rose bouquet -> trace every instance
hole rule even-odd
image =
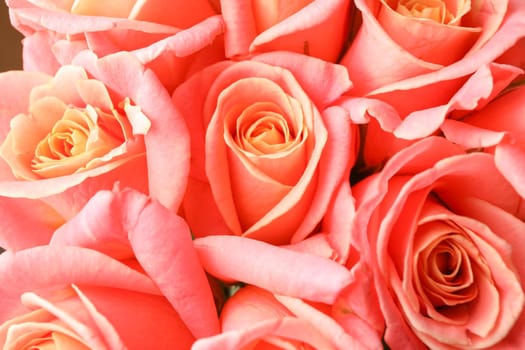
[[[3,349],[517,349],[525,347],[525,207],[525,2],[521,0],[191,0],[94,1],[6,0],[12,25],[23,34],[23,70],[0,72],[0,248],[0,343]]]

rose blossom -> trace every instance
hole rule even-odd
[[[350,1],[346,0],[305,0],[269,1],[261,0],[250,1],[236,0],[222,0],[221,7],[226,27],[225,34],[225,47],[227,57],[240,56],[256,53],[283,50],[301,53],[333,62],[338,59],[346,40],[349,28],[349,19],[351,14]]]
[[[98,60],[90,52],[77,58],[85,66],[63,66],[54,77],[36,73],[15,71],[0,74],[0,84],[4,92],[0,98],[1,123],[0,170],[0,202],[3,209],[0,214],[2,225],[0,246],[9,249],[17,249],[47,242],[53,230],[77,212],[95,192],[101,189],[111,189],[116,180],[124,186],[132,187],[158,198],[167,207],[177,209],[185,188],[188,165],[188,142],[186,128],[183,121],[177,117],[169,95],[151,71],[145,69],[133,56],[123,53]],[[173,163],[165,161],[168,153]]]
[[[520,0],[505,0],[501,1],[489,0],[472,1],[468,0],[443,1],[391,0],[356,0],[355,4],[362,13],[363,22],[359,31],[342,61],[348,67],[351,78],[356,82],[352,94],[361,95],[382,95],[408,89],[418,91],[425,88],[432,91],[445,90],[437,96],[426,96],[425,101],[417,101],[418,106],[431,100],[443,99],[469,75],[482,65],[493,62],[520,39],[523,35],[525,5]],[[444,82],[453,78],[455,82]]]
[[[386,326],[385,341],[392,348],[423,348],[423,344],[434,349],[522,348],[524,344],[523,334],[525,323],[523,281],[525,277],[525,267],[522,263],[525,212],[522,198],[496,168],[493,155],[479,152],[466,153],[459,147],[440,137],[429,137],[395,154],[380,172],[365,179],[353,187],[357,209],[354,222],[354,240],[361,251],[363,260],[368,263],[374,276],[375,290]]]
[[[158,203],[137,192],[129,190],[98,192],[80,213],[57,230],[50,245],[30,248],[13,253],[8,251],[0,255],[0,342],[2,348],[23,349],[33,346],[52,346],[79,349],[117,349],[172,348],[189,349],[196,338],[218,333],[218,321],[211,291],[192,244],[191,235],[184,221]]]
[[[426,137],[436,132],[446,118],[456,110],[467,111],[479,108],[495,96],[510,82],[523,72],[518,67],[501,63],[519,63],[519,61],[500,57],[513,47],[518,47],[519,41],[525,34],[525,3],[519,0],[501,1],[488,0],[472,1],[423,1],[401,0],[397,1],[357,0],[356,5],[362,12],[363,22],[358,33],[341,62],[348,68],[354,87],[349,93],[352,98],[378,100],[389,105],[389,116],[375,113],[377,101],[368,101],[370,114],[365,114],[370,123],[367,127],[367,140],[363,147],[363,157],[368,167],[378,167],[392,155],[415,139]]]
[[[194,338],[170,304],[159,292],[156,286],[148,277],[121,263],[95,251],[76,247],[40,246],[15,253],[5,252],[0,257],[3,287],[1,293],[3,306],[0,312],[0,345],[7,349],[23,349],[39,346],[74,349],[113,349],[118,348],[141,349],[151,346],[164,349],[168,344],[180,344],[181,348],[189,349]],[[156,322],[144,322],[151,318]],[[29,276],[21,280],[20,275]],[[7,276],[18,276],[12,280]]]
[[[183,204],[184,214],[194,235],[227,234],[241,235],[281,244],[301,240],[311,233],[322,218],[338,186],[347,181],[349,170],[354,158],[353,150],[355,139],[345,110],[336,106],[330,107],[334,100],[351,86],[343,67],[305,56],[286,52],[275,52],[254,57],[248,61],[219,63],[201,71],[179,86],[173,94],[173,100],[188,124],[191,140],[192,165],[188,187]]]
[[[185,1],[184,0],[165,2],[153,0],[141,1],[120,1],[116,3],[110,3],[93,0],[69,1],[46,0],[42,1],[20,0],[7,0],[12,23],[24,36],[24,69],[42,71],[52,74],[62,65],[70,63],[77,52],[84,49],[89,49],[101,57],[111,53],[122,51],[130,51],[146,66],[155,71],[165,86],[171,90],[182,80],[193,64],[200,65],[220,59],[224,56],[220,41],[212,45],[215,38],[222,33],[222,20],[212,5],[206,0]]]

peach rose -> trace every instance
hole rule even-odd
[[[389,105],[392,110],[389,116],[373,114],[365,116],[371,120],[367,128],[367,140],[364,145],[363,156],[368,167],[378,167],[399,150],[412,142],[408,141],[426,137],[438,131],[443,121],[456,111],[467,111],[479,108],[495,96],[510,82],[523,72],[518,67],[494,62],[502,62],[519,64],[519,60],[511,60],[500,57],[525,37],[525,3],[519,0],[500,1],[490,0],[471,1],[409,0],[384,1],[374,0],[356,0],[356,5],[362,12],[362,25],[341,62],[348,68],[354,87],[349,94],[352,98],[378,100]],[[376,102],[369,102],[369,109],[374,111]]]
[[[143,349],[147,348],[164,349],[170,348],[189,349],[196,338],[213,335],[218,332],[219,326],[211,290],[193,247],[190,233],[184,221],[158,203],[134,190],[98,192],[80,213],[57,230],[50,245],[30,248],[16,252],[4,252],[0,257],[0,343],[4,349],[23,349],[40,347],[82,349]]]
[[[253,1],[233,0],[222,0],[221,7],[226,27],[225,36],[226,57],[243,56],[255,53],[283,50],[301,53],[333,62],[339,58],[347,37],[351,12],[350,1],[346,0],[329,1],[325,0],[301,0],[273,1],[257,0]]]
[[[50,244],[64,246],[78,246],[95,250],[113,258],[127,263],[131,262],[134,266],[138,263],[176,310],[189,329],[196,337],[207,336],[218,332],[218,323],[216,310],[210,286],[192,243],[192,236],[185,221],[158,202],[137,191],[130,189],[121,190],[117,188],[112,191],[99,191],[77,215],[55,231]]]
[[[62,67],[54,77],[35,73],[14,71],[0,74],[0,84],[4,92],[0,98],[1,141],[0,152],[0,196],[2,225],[0,246],[11,250],[48,242],[53,230],[80,210],[91,196],[100,189],[111,189],[116,181],[151,195],[170,208],[178,208],[186,183],[188,164],[188,137],[184,122],[177,118],[169,95],[151,71],[145,69],[133,56],[124,53],[98,60],[90,52],[78,57],[85,68],[74,65]],[[175,163],[165,162],[167,152]],[[27,235],[19,233],[27,231]]]
[[[349,335],[330,317],[317,308],[299,299],[274,295],[262,289],[251,286],[245,286],[235,293],[233,297],[228,300],[221,313],[222,334],[213,337],[201,339],[196,342],[193,349],[197,350],[202,349],[264,349],[275,348],[298,349],[382,349],[380,338],[376,337],[374,347],[369,347]],[[363,339],[366,343],[369,339]]]
[[[0,313],[0,343],[4,349],[51,348],[84,349],[113,349],[118,348],[141,349],[149,347],[164,348],[170,344],[179,344],[184,349],[189,349],[195,339],[170,304],[159,292],[154,283],[145,275],[96,251],[77,247],[40,246],[15,253],[5,252],[0,257],[1,279],[4,287],[1,291],[2,309]],[[143,322],[151,317],[156,322]],[[22,280],[19,276],[29,276]]]
[[[173,99],[187,123],[190,131],[192,162],[190,178],[183,205],[184,215],[196,237],[212,234],[230,234],[241,235],[279,244],[300,241],[312,233],[325,214],[327,208],[341,183],[346,183],[354,157],[355,137],[345,110],[332,104],[351,85],[343,67],[297,54],[285,52],[275,52],[254,57],[248,61],[219,63],[203,70],[179,86],[173,94]]]
[[[0,265],[2,285],[1,294],[2,308],[0,312],[0,345],[5,349],[51,348],[84,349],[114,349],[118,348],[141,349],[151,346],[164,349],[167,344],[179,344],[184,349],[189,349],[195,339],[170,304],[159,292],[154,283],[145,275],[96,251],[77,247],[40,246],[15,253],[5,252],[0,257]],[[156,322],[143,322],[151,317]]]
[[[391,158],[382,171],[356,184],[353,188],[357,206],[353,234],[374,277],[375,288],[386,327],[385,342],[392,348],[423,349],[425,345],[433,349],[516,349],[525,346],[523,335],[525,323],[523,282],[525,278],[525,267],[521,260],[524,253],[523,236],[525,231],[523,199],[497,169],[492,154],[478,152],[466,153],[459,147],[440,137],[431,137],[411,145]]]
[[[130,51],[146,66],[155,71],[165,86],[170,90],[174,88],[192,68],[193,63],[199,65],[221,59],[224,56],[220,41],[212,45],[215,38],[222,33],[222,20],[208,0],[176,1],[165,2],[152,0],[144,1],[121,1],[109,3],[90,0],[72,1],[47,0],[43,1],[7,0],[12,23],[24,36],[24,69],[42,71],[52,74],[62,65],[70,63],[77,52],[84,49],[90,49],[100,57],[120,51]]]
[[[450,94],[465,78],[481,66],[493,62],[520,39],[524,37],[523,30],[525,5],[520,0],[482,0],[478,1],[462,0],[447,1],[435,0],[356,0],[355,4],[362,13],[362,25],[341,63],[346,65],[355,84],[353,93],[357,95],[382,95],[408,89],[418,91],[424,89],[435,91],[439,90],[435,86],[440,85],[439,91],[446,89],[447,93],[442,92],[440,98]],[[428,100],[435,100],[439,96],[426,96]],[[449,82],[445,82],[453,79],[455,83]]]

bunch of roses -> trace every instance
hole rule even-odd
[[[517,349],[525,347],[525,169],[525,2],[521,0],[174,0],[110,1],[7,0],[12,23],[24,36],[24,70],[0,73],[0,247],[6,250],[0,255],[0,344],[3,349],[421,349]]]

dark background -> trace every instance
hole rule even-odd
[[[16,69],[22,69],[22,44],[21,46],[22,35],[10,25],[7,6],[5,4],[4,0],[0,0],[0,72]],[[0,254],[4,251],[0,246]]]
[[[10,25],[8,11],[5,0],[0,0],[0,72],[15,69],[22,69],[22,46],[21,42],[23,36]]]

